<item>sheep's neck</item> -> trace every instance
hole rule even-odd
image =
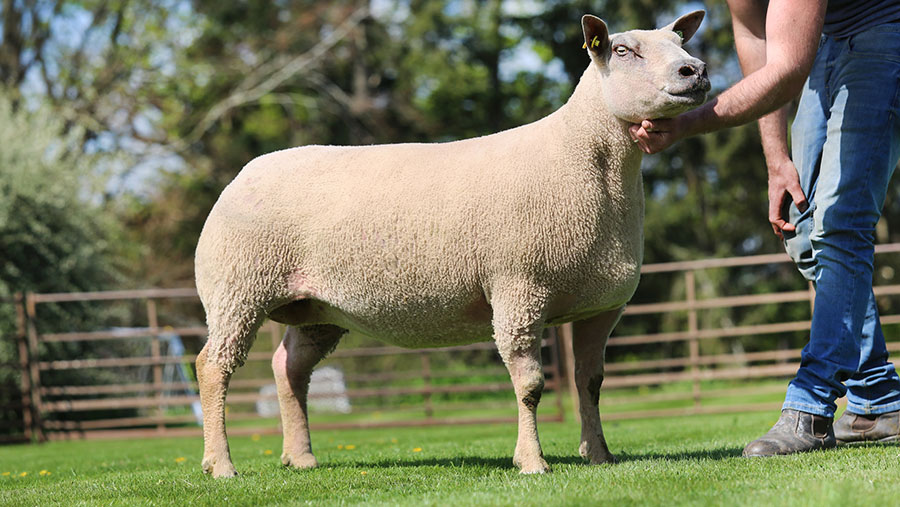
[[[629,124],[611,114],[604,101],[600,70],[592,63],[585,71],[569,100],[555,115],[560,124],[558,128],[564,133],[564,142],[569,143],[571,150],[585,156],[587,162],[601,172],[634,172],[639,170],[641,154],[632,140],[628,131]]]

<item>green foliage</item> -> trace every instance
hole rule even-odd
[[[77,141],[79,132],[76,128],[65,134],[63,122],[45,107],[31,113],[21,106],[16,111],[0,91],[0,144],[4,147],[0,154],[0,240],[3,246],[3,262],[0,266],[0,290],[5,297],[18,290],[54,292],[83,290],[119,280],[117,267],[112,253],[120,231],[113,217],[97,204],[97,196],[103,182],[97,171],[98,158],[83,154]]]

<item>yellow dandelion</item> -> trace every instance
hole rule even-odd
[[[12,474],[9,472],[4,472],[1,474],[0,475],[5,476],[9,476]]]
[[[177,457],[176,459],[175,457],[175,462],[178,463],[182,463],[186,461],[186,458],[184,457]]]
[[[267,449],[263,451],[264,455],[270,455],[274,452],[272,451],[273,450]]]
[[[19,477],[24,477],[28,475],[28,472],[21,472],[19,475]]]
[[[412,452],[421,452],[422,450],[422,448],[421,447],[417,447],[412,449]]]
[[[391,443],[395,444],[399,442],[398,441],[396,438],[392,438],[391,441]]]
[[[256,442],[260,441],[261,437],[261,435],[257,433],[255,433],[251,435],[251,440],[255,442]]]
[[[51,472],[50,472],[46,470],[41,470],[39,473],[39,475],[44,476],[51,475]]]
[[[367,475],[367,471],[361,471],[361,475]]]
[[[356,448],[357,447],[353,444],[349,444],[345,446],[345,449],[350,450],[352,450]]]
[[[344,445],[343,444],[339,444],[337,447],[337,449],[341,450],[344,449]]]

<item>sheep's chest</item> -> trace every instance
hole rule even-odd
[[[643,253],[643,191],[639,173],[635,171],[636,176],[629,181],[619,182],[615,192],[608,192],[609,187],[602,188],[596,197],[593,220],[577,223],[578,217],[570,217],[572,230],[581,230],[581,236],[567,235],[553,247],[570,261],[561,263],[566,267],[549,279],[553,296],[548,309],[548,321],[553,324],[580,319],[599,312],[622,306],[631,298],[638,284]]]

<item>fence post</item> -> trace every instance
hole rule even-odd
[[[46,436],[44,432],[42,416],[42,404],[40,374],[40,358],[38,344],[38,335],[36,327],[36,307],[35,294],[29,293],[25,296],[26,331],[27,329],[29,367],[31,379],[31,404],[33,412],[32,422],[34,430],[34,435],[40,443],[46,441]]]
[[[273,354],[278,348],[282,340],[282,335],[281,331],[280,326],[276,321],[269,320],[268,325],[272,347]]]
[[[696,293],[695,272],[692,270],[685,270],[686,298],[690,308],[688,312],[689,348],[692,378],[692,391],[694,402],[694,407],[698,409],[701,405],[701,390],[699,374],[699,343],[697,335],[698,333],[698,318],[696,306]]]
[[[430,357],[428,353],[424,353],[421,355],[422,373],[424,384],[423,396],[425,409],[425,415],[426,419],[431,419],[433,416],[432,389],[431,378]]]
[[[575,377],[575,364],[573,344],[573,327],[572,323],[565,323],[559,327],[559,335],[562,340],[563,352],[565,359],[565,364],[568,390],[572,400],[575,420],[580,423],[580,407]]]
[[[164,420],[165,414],[165,408],[163,402],[163,366],[161,363],[161,348],[157,308],[155,300],[148,298],[146,301],[146,310],[147,314],[149,331],[151,335],[151,354],[153,362],[152,368],[154,397],[157,401],[156,416],[157,422],[156,426],[159,433],[164,433],[166,428]]]
[[[32,392],[30,369],[30,365],[27,342],[26,317],[24,297],[22,293],[18,292],[14,296],[16,316],[16,339],[17,343],[19,364],[21,369],[21,388],[22,411],[23,431],[25,439],[30,442],[33,434],[33,407],[31,402]]]
[[[557,415],[558,422],[565,422],[565,414],[563,402],[561,370],[560,365],[560,355],[559,350],[560,344],[558,327],[554,327],[549,329],[551,339],[549,344],[550,348],[550,370],[553,376],[552,388],[556,397]]]

